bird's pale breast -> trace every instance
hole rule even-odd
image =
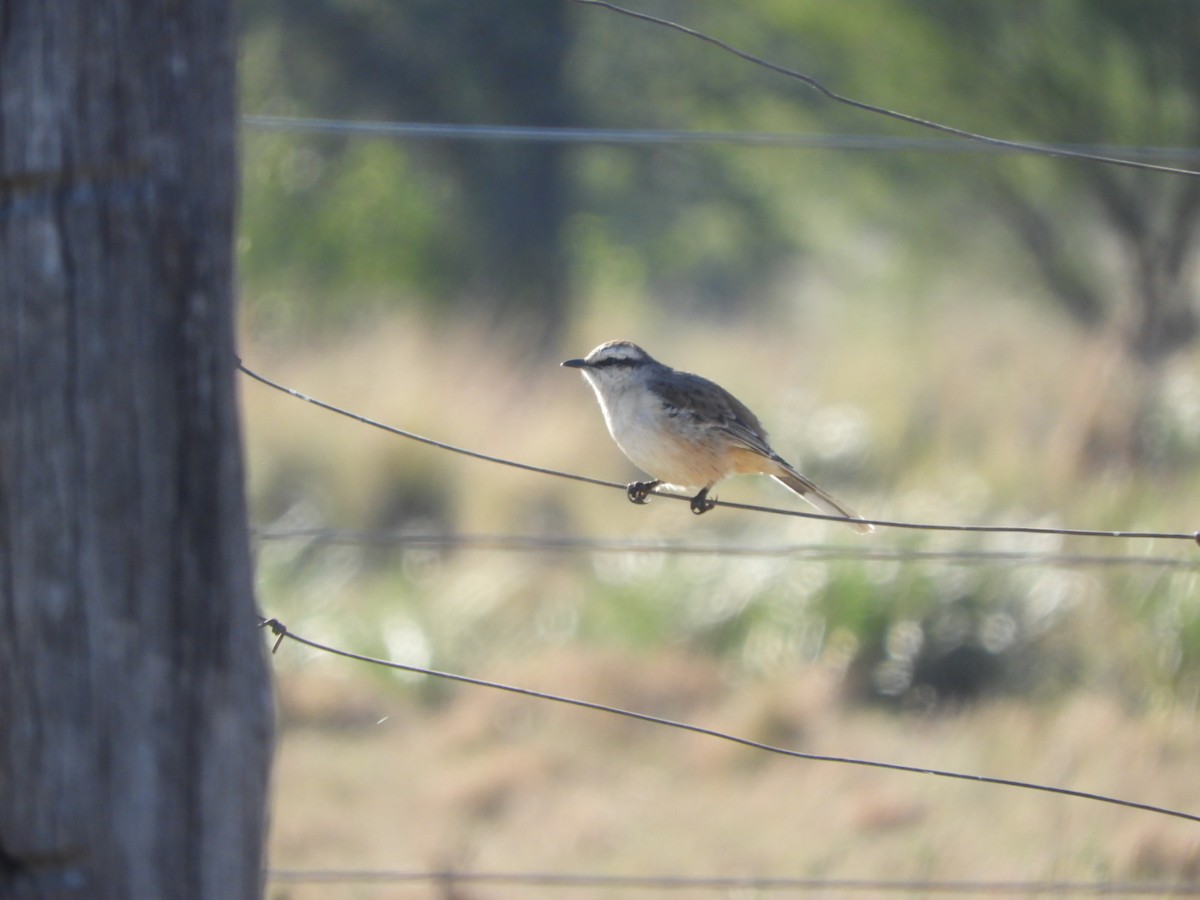
[[[669,414],[660,398],[648,391],[626,391],[601,401],[610,433],[627,457],[637,466],[655,479],[681,486],[695,487],[708,485],[733,473],[734,458],[728,453],[728,441],[722,436],[685,413]]]

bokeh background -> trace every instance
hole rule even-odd
[[[242,30],[241,352],[247,365],[296,389],[401,428],[498,456],[624,482],[637,475],[609,439],[589,388],[557,363],[610,338],[633,338],[661,360],[718,380],[759,413],[780,452],[868,517],[935,522],[1186,532],[1200,528],[1200,363],[1196,355],[1200,179],[982,148],[833,102],[806,86],[676,32],[569,0],[244,0]],[[350,650],[665,715],[796,749],[1043,782],[1195,811],[1200,808],[1195,711],[1200,681],[1200,550],[1188,542],[878,531],[865,539],[831,523],[719,509],[700,519],[669,500],[635,508],[618,492],[490,465],[385,434],[246,381],[243,398],[262,609],[302,635]],[[282,713],[272,841],[272,868],[1135,882],[1185,886],[1200,880],[1200,837],[1193,824],[1076,800],[769,757],[701,738],[335,659],[286,643],[275,658]],[[1001,138],[1058,145],[1200,169],[1200,6],[1189,0],[1069,0],[1016,6],[992,0],[637,2],[637,9],[682,22],[863,101]],[[277,882],[274,897],[517,896],[521,887]],[[598,129],[577,141],[413,130],[414,124]],[[794,498],[765,478],[724,483],[720,498],[789,507]],[[309,119],[390,123],[388,134],[313,128]]]

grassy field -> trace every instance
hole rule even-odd
[[[490,465],[392,437],[246,382],[243,387],[254,520],[265,528],[349,527],[439,537],[512,535],[648,543],[661,552],[584,548],[337,544],[311,540],[259,541],[260,603],[299,634],[343,648],[667,716],[792,748],[1052,784],[1197,811],[1195,703],[1200,647],[1194,544],[879,532],[866,539],[829,523],[718,510],[699,520],[668,500],[634,508],[621,493]],[[1184,531],[1197,525],[1190,509],[1200,455],[1200,369],[1190,359],[1173,366],[1154,393],[1102,336],[1086,336],[1010,297],[962,306],[950,295],[919,310],[881,304],[855,310],[818,298],[770,331],[762,321],[678,323],[637,305],[597,306],[559,347],[533,347],[489,324],[441,326],[398,314],[321,338],[283,339],[251,320],[241,350],[248,365],[299,390],[403,428],[500,457],[622,481],[635,474],[608,439],[588,388],[557,363],[611,337],[633,337],[665,361],[718,379],[761,415],[778,449],[866,515],[909,520]],[[1200,877],[1200,832],[1193,823],[1072,799],[933,778],[772,757],[707,738],[323,657],[286,643],[275,659],[282,709],[271,859],[273,868],[361,868],[926,879],[1193,881]],[[272,897],[515,896],[517,887],[275,885]],[[849,558],[862,552],[1085,554],[1108,561]],[[792,498],[767,480],[742,479],[721,487],[720,498],[792,507]],[[956,652],[971,650],[970,692],[954,694]],[[680,546],[773,551],[759,556],[674,552]],[[1136,444],[1126,438],[1131,415],[1151,406]],[[573,889],[569,896],[628,896],[630,892]]]
[[[780,758],[706,738],[475,688],[456,689],[431,708],[379,685],[368,687],[332,665],[282,678],[284,729],[276,772],[272,864],[276,868],[551,872],[656,875],[912,879],[986,881],[1144,881],[1193,884],[1200,874],[1197,824],[1079,800],[931,777]],[[898,715],[844,704],[835,675],[817,665],[748,681],[710,657],[675,648],[646,652],[574,647],[550,651],[485,672],[515,683],[632,708],[814,753],[849,755],[1046,783],[1192,810],[1200,809],[1200,786],[1193,775],[1200,731],[1191,715],[1129,712],[1107,696],[1078,692],[1050,705],[996,700],[947,715]],[[443,896],[435,886],[279,886],[271,896],[293,898]],[[479,886],[464,897],[518,896],[515,888]],[[569,896],[630,896],[630,892],[579,889]]]

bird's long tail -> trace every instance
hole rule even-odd
[[[874,526],[862,520],[859,514],[821,489],[810,480],[789,466],[782,474],[772,475],[776,480],[823,512],[857,521],[847,522],[857,533],[866,534],[874,531]]]

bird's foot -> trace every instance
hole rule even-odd
[[[691,499],[690,504],[691,511],[697,515],[701,515],[712,509],[716,506],[716,502],[708,498],[708,488],[704,488],[696,495]]]
[[[639,482],[630,483],[627,487],[627,495],[629,500],[636,504],[644,504],[648,502],[649,496],[653,490],[662,483],[656,479],[651,481]]]

